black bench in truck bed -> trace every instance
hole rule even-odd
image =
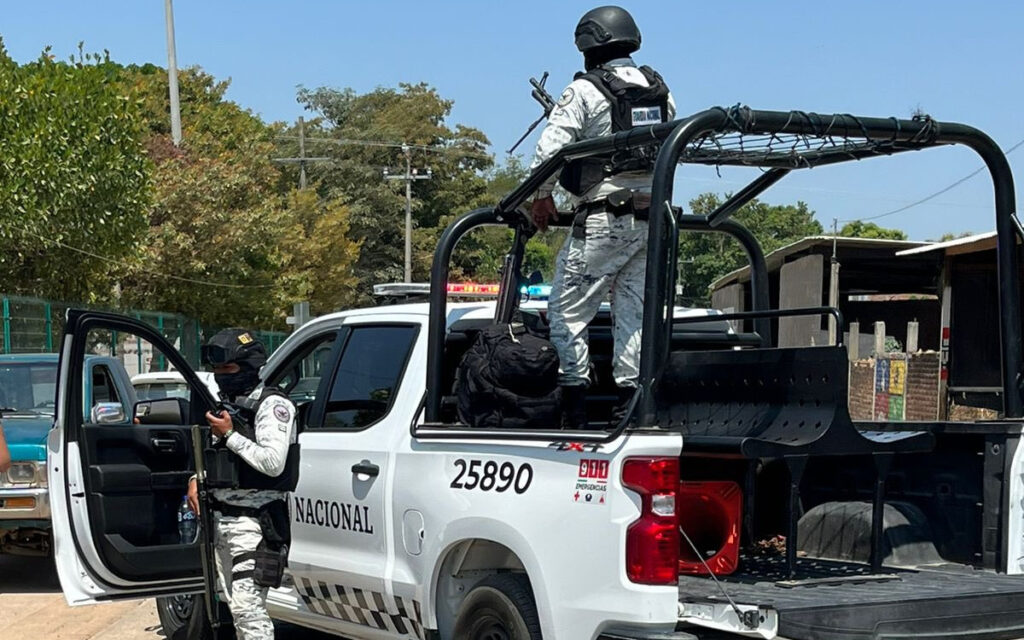
[[[723,591],[738,605],[757,605],[776,614],[778,622],[777,637],[793,640],[880,640],[912,637],[916,640],[960,639],[1011,640],[1024,637],[1024,578],[965,568],[960,565],[946,565],[912,570],[886,567],[884,573],[872,574],[866,565],[805,558],[797,559],[798,580],[789,580],[786,567],[775,558],[749,558],[737,573],[719,578],[720,586],[707,577],[682,576],[679,581],[679,597],[681,605],[689,604],[691,613],[702,604],[729,605]],[[679,628],[705,639],[731,637],[684,624]]]

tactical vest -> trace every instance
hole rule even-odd
[[[660,124],[668,121],[668,105],[669,89],[660,75],[647,65],[637,68],[647,80],[649,87],[631,83],[618,76],[611,67],[599,66],[589,71],[577,73],[575,79],[585,79],[595,86],[610,103],[610,114],[613,134],[636,127]],[[627,171],[651,171],[658,151],[656,145],[618,152],[610,158],[584,158],[570,161],[560,174],[559,183],[572,194],[580,196],[608,177]]]
[[[204,452],[204,460],[206,467],[207,486],[212,489],[219,488],[288,491],[294,490],[297,485],[299,472],[299,445],[297,441],[289,446],[284,470],[277,477],[272,477],[253,468],[228,448],[222,439],[217,445],[207,448]],[[257,399],[244,398],[235,403],[225,403],[225,408],[232,417],[233,430],[255,442],[255,417],[260,404],[267,398],[274,395],[288,397],[277,388],[265,387]]]

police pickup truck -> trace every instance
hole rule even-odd
[[[285,583],[267,598],[273,618],[349,638],[594,639],[787,638],[791,640],[875,640],[893,638],[1007,640],[1024,634],[1024,449],[1020,445],[1024,405],[1017,382],[1022,353],[1017,257],[1012,250],[1001,267],[1004,419],[983,423],[853,423],[847,409],[848,358],[842,344],[795,348],[774,347],[772,318],[822,313],[845,325],[836,308],[771,309],[764,254],[748,229],[728,216],[792,169],[952,143],[971,144],[990,165],[996,186],[999,246],[1014,246],[1012,179],[999,148],[977,130],[950,123],[714,108],[674,122],[569,145],[496,206],[459,216],[440,238],[432,269],[430,303],[349,311],[316,319],[297,330],[268,361],[261,378],[284,390],[317,388],[299,407],[301,472],[290,502],[292,538]],[[174,513],[190,469],[189,425],[199,423],[213,399],[184,361],[152,328],[126,317],[72,310],[63,340],[57,420],[47,445],[58,571],[65,597],[73,604],[156,596],[164,630],[171,639],[211,637],[201,602],[200,558],[195,546],[178,541]],[[453,385],[461,360],[482,329],[519,321],[544,334],[543,312],[519,308],[524,244],[533,231],[515,211],[540,183],[574,158],[620,152],[660,142],[654,174],[639,387],[623,419],[610,423],[610,321],[600,316],[589,328],[595,383],[589,391],[590,430],[566,431],[551,423],[517,429],[473,428],[461,421]],[[113,332],[150,344],[184,375],[192,393],[158,423],[95,425],[80,410],[78,378],[95,333]],[[672,303],[678,233],[683,230],[727,233],[743,244],[752,263],[750,311],[708,318],[679,315]],[[514,233],[497,302],[448,304],[445,294],[449,263],[459,238],[479,225],[507,225]],[[767,166],[768,171],[709,216],[684,215],[670,205],[672,179],[677,161]],[[736,330],[722,331],[720,320],[736,322]]]

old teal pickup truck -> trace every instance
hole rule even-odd
[[[0,355],[0,408],[3,412],[3,430],[11,453],[12,467],[5,473],[0,473],[0,553],[48,556],[52,547],[50,511],[46,482],[46,438],[54,419],[58,354],[20,354],[15,355]],[[130,414],[136,401],[130,378],[119,359],[105,356],[89,356],[86,362],[92,374],[85,377],[86,411],[96,414],[100,422],[109,417],[115,422]]]

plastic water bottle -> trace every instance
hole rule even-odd
[[[181,504],[177,512],[177,518],[180,543],[191,544],[196,540],[198,531],[197,532],[198,525],[196,519],[196,515],[189,506],[187,496],[184,496]]]

